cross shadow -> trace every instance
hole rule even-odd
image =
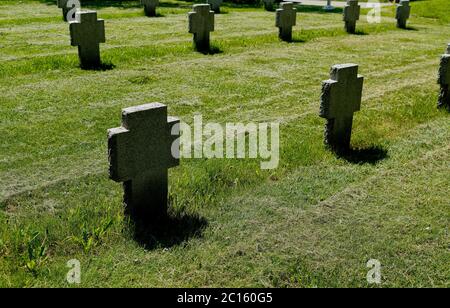
[[[134,238],[136,241],[146,249],[150,250],[160,248],[169,248],[180,244],[191,238],[198,237],[202,237],[204,229],[207,227],[208,223],[206,219],[197,215],[179,214],[175,214],[164,217],[160,217],[152,222],[141,222],[134,220],[132,226]]]
[[[324,8],[320,6],[302,5],[298,5],[294,7],[298,8],[297,9],[297,12],[311,13],[326,14],[334,13],[335,14],[341,14],[343,13],[343,9],[341,8],[334,8],[334,10],[327,11],[323,9]]]
[[[305,43],[308,42],[304,39],[298,38],[293,38],[287,43]]]
[[[356,30],[358,31],[354,31],[356,32],[351,35],[363,36],[368,35],[370,34],[362,30]]]
[[[209,49],[207,50],[195,50],[205,55],[212,55],[219,54],[223,53],[223,51],[220,47],[212,45],[211,45]]]
[[[84,65],[80,65],[80,68],[84,70],[99,71],[107,71],[112,70],[116,67],[113,63],[109,62],[103,62],[99,65],[88,66]]]
[[[403,30],[412,31],[419,31],[419,29],[414,27],[407,26],[406,28],[403,28]]]
[[[336,155],[340,158],[344,159],[349,162],[355,164],[370,164],[374,165],[388,157],[388,151],[382,147],[378,146],[372,146],[372,147],[360,149],[361,148],[353,148],[346,150],[336,150]]]

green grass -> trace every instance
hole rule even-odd
[[[69,46],[68,25],[59,20],[60,10],[46,2],[0,1],[0,273],[0,286],[53,287],[66,285],[66,262],[75,258],[82,262],[82,286],[246,286],[297,287],[366,286],[366,261],[377,258],[383,265],[383,286],[448,286],[449,156],[450,130],[447,113],[436,109],[438,90],[436,79],[439,57],[448,42],[449,24],[444,13],[428,14],[428,6],[441,1],[414,2],[410,24],[416,31],[397,30],[388,7],[381,25],[369,25],[363,17],[357,25],[361,35],[345,35],[340,14],[300,13],[292,44],[278,42],[273,14],[258,8],[226,7],[226,14],[216,15],[216,29],[211,39],[219,54],[205,55],[193,51],[186,18],[190,3],[174,1],[159,10],[164,17],[148,19],[134,1],[121,5],[92,5],[106,21],[107,43],[102,45],[102,58],[115,69],[103,71],[83,71],[78,68],[76,49]],[[148,240],[147,250],[132,239],[127,218],[123,214],[121,185],[110,181],[107,174],[106,129],[120,125],[121,108],[157,101],[168,105],[170,114],[190,123],[195,113],[202,113],[204,121],[225,122],[281,121],[281,159],[279,169],[261,172],[258,160],[182,160],[181,165],[170,171],[171,221]],[[324,148],[322,138],[324,121],[318,117],[321,81],[327,78],[331,64],[357,62],[365,79],[363,108],[356,116],[352,144],[358,151],[348,160],[336,157]]]

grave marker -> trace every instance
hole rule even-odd
[[[124,190],[124,201],[127,213],[134,219],[140,222],[153,222],[157,218],[167,216],[168,186],[168,169],[179,165],[179,158],[175,158],[172,154],[172,144],[178,152],[180,144],[174,144],[175,139],[179,138],[179,130],[176,130],[177,135],[172,135],[172,129],[180,121],[176,118],[167,116],[167,106],[157,103],[143,105],[129,108],[122,109],[122,126],[108,130],[109,171],[111,179],[117,182],[123,182]]]
[[[279,38],[284,41],[292,41],[292,27],[296,25],[296,11],[297,11],[292,2],[284,2],[280,4],[281,8],[276,10],[276,25],[279,29]]]
[[[274,9],[275,4],[275,0],[263,0],[265,10],[269,11],[273,11]]]
[[[101,19],[97,20],[97,12],[93,11],[75,12],[76,20],[69,23],[71,39],[71,46],[78,46],[78,50],[81,68],[93,68],[101,66],[100,49],[99,44],[105,42],[105,35],[104,20]]]
[[[358,65],[354,64],[344,64],[340,65],[336,65],[331,68],[330,79],[323,82],[321,100],[320,116],[327,119],[325,134],[325,143],[333,149],[338,151],[350,149],[351,136],[352,132],[353,117],[354,113],[360,110],[364,77],[358,75]]]
[[[346,5],[344,9],[344,14],[345,28],[348,33],[352,33],[352,34],[356,32],[356,22],[359,20],[360,16],[360,10],[361,8],[358,3],[358,0],[348,0]]]
[[[214,12],[210,8],[210,4],[198,4],[193,6],[193,12],[188,12],[189,24],[189,33],[193,34],[194,47],[199,51],[208,51],[210,48],[210,32],[214,30]]]
[[[446,54],[442,55],[440,63],[440,67],[439,71],[438,82],[440,85],[440,93],[438,103],[438,108],[446,108],[450,110],[450,72],[450,44],[448,44],[447,50]]]
[[[146,16],[151,17],[155,17],[156,15],[156,8],[159,4],[159,0],[141,0],[141,3],[144,7],[144,11]]]
[[[397,6],[396,11],[397,27],[399,28],[406,29],[407,19],[409,19],[410,15],[411,8],[409,4],[409,0],[401,0],[399,5]]]
[[[211,10],[215,12],[217,14],[221,13],[220,12],[220,7],[223,1],[224,0],[207,0],[207,3],[210,4],[211,8]]]

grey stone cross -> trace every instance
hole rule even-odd
[[[179,128],[173,131],[177,134],[172,135],[172,130],[179,122],[178,118],[167,117],[167,106],[157,103],[143,105],[130,108],[122,109],[122,127],[108,129],[109,173],[112,180],[124,183],[124,201],[127,214],[136,221],[147,223],[167,215],[168,183],[168,169],[179,165],[179,158],[174,156],[172,150],[173,146],[177,157],[179,153],[179,144],[175,142],[179,136]]]
[[[189,33],[193,34],[194,47],[199,51],[208,51],[210,48],[210,32],[214,30],[214,12],[210,8],[210,4],[198,4],[193,6],[193,12],[188,12],[189,24]]]
[[[99,67],[101,64],[99,43],[105,43],[105,36],[104,19],[97,20],[97,12],[93,11],[84,11],[75,13],[76,20],[69,23],[70,27],[71,43],[72,46],[78,46],[78,50],[81,67],[86,68]]]
[[[333,149],[339,151],[350,149],[350,145],[354,112],[360,111],[364,78],[358,74],[358,65],[354,64],[343,64],[341,65],[336,65],[331,68],[330,79],[323,82],[321,100],[320,116],[327,119],[325,134],[325,143]]]
[[[211,10],[215,12],[217,14],[221,13],[220,12],[220,7],[223,1],[224,0],[207,0],[207,3],[210,4],[211,8]]]
[[[151,17],[155,17],[156,15],[156,8],[159,4],[159,0],[141,0],[141,3],[144,7],[144,11],[146,16]]]
[[[345,28],[348,33],[355,33],[356,29],[356,22],[359,20],[360,16],[360,12],[361,8],[359,4],[358,5],[358,0],[348,0],[346,5],[344,9],[344,14]]]
[[[292,2],[282,2],[280,8],[276,10],[276,25],[279,29],[279,38],[284,41],[292,41],[292,27],[296,25],[296,11],[297,11]]]
[[[450,111],[450,53],[450,44],[448,44],[447,50],[446,54],[442,55],[440,63],[440,67],[439,71],[438,82],[440,85],[440,92],[438,104],[438,108],[446,108]]]
[[[410,15],[411,8],[409,4],[409,0],[401,0],[399,5],[397,6],[396,11],[397,27],[405,29],[407,23],[407,19],[409,19]]]

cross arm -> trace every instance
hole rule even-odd
[[[335,95],[338,82],[334,80],[330,79],[322,82],[322,92],[320,100],[321,101],[320,110],[320,117],[329,119],[332,118],[331,109],[332,104],[333,104],[332,100]]]
[[[190,12],[188,13],[189,27],[189,33],[195,33],[199,30],[195,27],[196,25],[196,20],[198,13],[194,12]]]
[[[111,179],[117,182],[121,182],[126,181],[130,179],[132,175],[128,173],[130,169],[126,163],[129,155],[127,150],[130,146],[127,142],[130,132],[122,126],[117,128],[113,128],[108,130],[108,146],[109,168],[109,175]]]

